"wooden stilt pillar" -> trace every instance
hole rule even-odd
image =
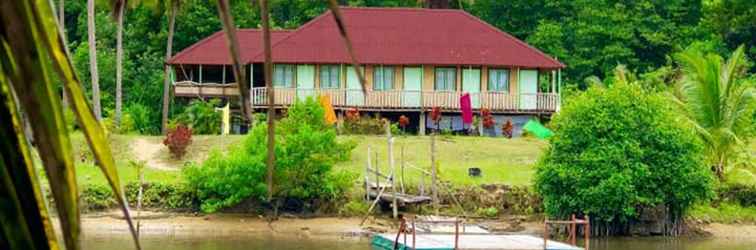
[[[421,111],[419,117],[419,124],[418,131],[419,135],[423,136],[426,135],[426,118],[424,112]]]
[[[344,120],[344,111],[338,111],[337,114],[337,132],[341,133],[343,128]]]

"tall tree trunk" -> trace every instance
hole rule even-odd
[[[123,54],[122,40],[123,32],[123,24],[124,12],[126,7],[124,2],[118,9],[117,12],[117,33],[116,64],[116,93],[115,114],[114,121],[116,128],[120,129],[120,125],[122,109],[122,72],[123,64],[122,66]]]
[[[172,55],[172,48],[173,38],[175,26],[175,20],[178,9],[178,1],[175,0],[171,2],[171,9],[169,15],[169,26],[167,42],[165,62],[164,63],[164,80],[163,93],[162,116],[162,133],[166,135],[167,131],[168,116],[170,101],[170,89],[171,85],[169,77],[170,72],[170,68],[167,62]]]
[[[269,15],[268,4],[267,0],[260,0],[261,17],[262,21],[264,54],[264,78],[266,87],[266,91],[268,95],[267,126],[267,171],[268,193],[268,200],[271,201],[273,197],[273,177],[275,165],[275,153],[274,149],[275,145],[275,126],[274,91],[272,81],[272,57],[270,33]]]
[[[97,59],[96,54],[95,23],[95,0],[88,0],[87,5],[88,25],[88,38],[90,65],[90,73],[91,77],[92,91],[93,111],[97,120],[102,120],[100,97],[98,80]]]

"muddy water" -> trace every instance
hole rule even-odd
[[[354,237],[349,237],[341,239],[335,238],[327,238],[309,239],[294,237],[264,235],[251,235],[247,237],[245,236],[224,237],[218,238],[197,236],[191,237],[181,236],[177,237],[169,236],[164,236],[146,237],[141,240],[142,246],[144,250],[264,250],[272,249],[289,250],[302,250],[306,249],[319,250],[331,250],[370,249],[368,238]],[[96,250],[129,249],[133,244],[129,235],[98,235],[91,237],[85,237],[83,241],[83,250]]]
[[[256,216],[223,214],[208,216],[192,216],[184,214],[166,214],[156,213],[154,218],[143,220],[141,225],[143,236],[141,240],[144,250],[255,250],[270,249],[293,250],[305,249],[318,250],[371,250],[366,228],[360,227],[361,218],[326,218],[300,219],[284,218],[271,222]],[[637,237],[592,239],[591,250],[644,250],[653,249],[686,250],[756,250],[756,225],[733,225],[711,224],[704,228],[714,236],[702,239],[684,237],[672,238]],[[83,218],[83,250],[134,249],[126,224],[116,216],[106,215],[88,215]],[[392,223],[385,220],[368,221],[369,228],[390,231],[396,230],[386,227]],[[540,223],[525,223],[526,230],[520,233],[540,236]]]
[[[308,238],[266,234],[254,234],[256,235],[225,237],[207,237],[199,235],[193,236],[172,236],[168,235],[154,236],[149,236],[142,239],[143,249],[148,250],[256,250],[269,249],[292,250],[308,249],[315,250],[329,250],[333,249],[344,250],[370,250],[369,239],[365,237],[326,237]],[[670,238],[612,238],[592,240],[591,249],[600,250],[645,250],[654,249],[687,250],[756,250],[756,239],[747,240]],[[132,244],[127,234],[100,234],[95,236],[85,237],[83,241],[83,250],[129,249]]]

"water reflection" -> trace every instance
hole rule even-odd
[[[276,235],[259,235],[219,237],[195,235],[189,236],[154,235],[143,237],[142,242],[144,250],[256,250],[269,249],[292,250],[330,250],[334,249],[343,250],[370,250],[369,239],[362,237],[323,237],[307,238]],[[655,249],[680,250],[756,250],[756,235],[754,238],[745,240],[672,238],[657,237],[647,238],[628,238],[592,239],[591,244],[591,250],[651,250]],[[83,238],[83,250],[89,250],[131,249],[132,244],[128,235],[124,234],[104,234],[102,235],[89,235]]]

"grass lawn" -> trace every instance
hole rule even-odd
[[[535,164],[547,143],[533,138],[519,138],[511,139],[480,137],[452,136],[437,136],[437,154],[441,179],[456,185],[503,184],[518,185],[531,185]],[[163,136],[117,135],[111,135],[111,144],[121,179],[126,182],[138,179],[135,168],[131,167],[130,161],[138,159],[134,154],[140,150],[134,148],[134,141],[141,140],[160,145],[159,150],[151,156],[154,160],[179,170],[186,162],[202,162],[212,149],[224,149],[241,141],[245,137],[240,135],[222,136],[212,136],[198,135],[193,137],[193,143],[189,146],[186,156],[181,160],[173,159],[162,145]],[[336,168],[358,174],[361,181],[365,170],[368,146],[373,151],[371,157],[374,163],[376,154],[380,168],[388,174],[389,169],[386,138],[382,136],[339,136],[339,140],[352,141],[357,144],[349,161],[337,164]],[[394,146],[395,166],[399,172],[402,160],[401,149],[404,148],[404,159],[406,166],[414,166],[430,171],[430,136],[396,136]],[[77,160],[77,174],[80,184],[89,183],[106,184],[105,179],[96,167],[90,163],[92,158],[88,151],[84,136],[80,133],[72,133],[73,151]],[[148,168],[145,174],[147,181],[174,182],[180,181],[180,171],[168,171]],[[756,183],[755,170],[738,168],[731,172],[737,175],[730,178],[733,182]],[[410,184],[419,182],[420,171],[407,167],[405,171],[405,181]],[[482,177],[469,177],[467,173],[469,167],[479,167],[482,171]],[[752,156],[756,158],[756,142],[749,146]],[[83,157],[90,160],[78,161]],[[430,183],[427,178],[424,183]]]
[[[99,168],[92,163],[93,156],[89,151],[88,145],[82,133],[72,133],[71,138],[76,164],[77,180],[80,186],[87,184],[107,185],[107,181]],[[120,179],[124,184],[133,181],[138,181],[138,174],[135,168],[129,163],[135,159],[130,142],[137,138],[142,138],[146,136],[126,135],[111,135],[110,141],[112,150]],[[145,179],[148,181],[155,181],[169,183],[180,181],[180,171],[166,171],[147,168],[145,171]]]
[[[733,223],[756,223],[756,207],[752,206],[748,207],[744,207],[737,204],[723,203],[717,207],[713,207],[709,205],[698,205],[693,207],[689,212],[689,216],[695,219],[699,219],[706,222],[713,222],[730,224]]]
[[[475,185],[485,183],[496,183],[518,185],[529,185],[534,171],[533,166],[546,143],[533,138],[519,138],[511,140],[500,138],[451,136],[437,136],[437,153],[441,180],[450,181],[455,185]],[[340,136],[338,140],[348,140],[357,143],[349,161],[337,164],[336,168],[359,174],[361,181],[366,164],[368,146],[372,148],[372,160],[377,155],[381,169],[385,172],[389,170],[386,138],[381,136]],[[178,160],[171,158],[166,148],[162,147],[153,155],[154,159],[179,170],[187,161],[202,162],[212,149],[226,148],[241,141],[243,136],[233,135],[231,136],[193,136],[193,140],[184,159]],[[136,169],[129,163],[137,158],[134,153],[140,150],[134,148],[134,141],[141,140],[162,145],[162,136],[111,135],[111,144],[121,180],[125,182],[137,180]],[[395,166],[400,170],[401,158],[401,148],[405,150],[404,157],[406,164],[429,170],[430,166],[430,136],[398,136],[395,140]],[[99,184],[106,184],[104,177],[91,162],[92,156],[88,151],[85,139],[81,133],[72,133],[72,139],[74,152],[77,159],[77,175],[80,184],[92,183]],[[173,182],[180,181],[180,171],[167,171],[147,168],[144,176],[148,181]],[[417,182],[419,178],[419,171],[406,167],[405,178],[407,183]],[[472,178],[467,175],[468,167],[477,167],[482,169],[482,177]],[[89,160],[80,161],[82,157]]]
[[[522,138],[510,139],[484,137],[446,136],[437,136],[437,160],[439,164],[440,178],[444,181],[449,181],[455,185],[472,185],[497,183],[501,184],[522,185],[530,185],[534,170],[534,165],[547,143],[533,138]],[[386,137],[376,136],[342,136],[340,140],[352,140],[358,143],[352,154],[351,160],[337,165],[337,169],[344,169],[354,173],[364,174],[367,161],[367,148],[371,147],[371,160],[375,163],[375,154],[377,154],[378,164],[386,174],[389,170],[387,143]],[[404,147],[404,160],[407,166],[411,165],[430,171],[430,136],[399,136],[395,138],[394,149],[394,158],[395,166],[399,172],[402,159],[401,151]],[[407,183],[419,182],[420,171],[410,168],[405,168],[405,179]],[[469,167],[479,167],[482,171],[482,177],[468,177],[468,171]],[[426,179],[424,183],[429,183],[430,179]]]

